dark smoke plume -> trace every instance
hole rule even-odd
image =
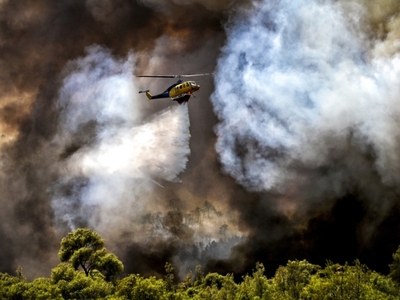
[[[247,273],[257,260],[264,262],[271,274],[277,265],[296,258],[322,263],[327,259],[349,261],[357,257],[383,271],[400,241],[393,233],[399,231],[399,202],[398,118],[399,72],[399,10],[396,0],[376,1],[264,1],[134,0],[39,1],[2,0],[0,6],[0,215],[0,272],[13,272],[20,264],[28,277],[46,276],[58,262],[57,254],[60,238],[78,226],[90,226],[106,239],[108,249],[115,252],[124,262],[126,271],[161,275],[166,261],[173,262],[180,277],[200,263],[208,271]],[[142,88],[161,93],[172,81],[136,79],[135,74],[177,74],[211,72],[216,68],[214,84],[210,78],[197,78],[203,89],[185,107],[165,100],[151,102],[137,93]]]
[[[172,106],[166,112],[166,102],[149,103],[137,94],[138,84],[133,73],[147,72],[164,73],[202,72],[212,70],[218,50],[225,39],[220,24],[222,6],[194,4],[181,6],[170,2],[156,8],[149,2],[127,1],[43,1],[28,2],[22,1],[2,1],[0,5],[1,101],[1,209],[2,224],[0,238],[2,242],[1,271],[13,272],[20,264],[29,277],[49,274],[49,269],[57,264],[57,251],[60,239],[66,232],[80,226],[90,226],[108,240],[110,249],[129,249],[129,244],[140,243],[147,253],[151,253],[145,241],[155,236],[137,234],[143,223],[141,215],[159,212],[163,217],[178,209],[168,207],[171,195],[166,191],[176,189],[177,182],[168,186],[167,181],[179,181],[177,175],[185,169],[189,152],[189,123],[187,107]],[[142,81],[140,85],[160,90],[171,82]],[[168,226],[160,235],[159,245],[176,235]],[[188,212],[202,205],[204,200],[188,205]],[[204,85],[204,102],[211,90]],[[198,232],[192,235],[202,241],[202,234]],[[122,257],[131,255],[121,250],[118,254]],[[198,150],[190,151],[200,158]],[[120,218],[110,218],[112,212]],[[129,215],[120,215],[121,210]]]

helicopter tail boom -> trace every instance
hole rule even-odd
[[[150,100],[153,98],[152,93],[151,95],[149,91],[147,91],[146,94],[147,98]]]

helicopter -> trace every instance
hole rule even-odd
[[[139,91],[139,93],[145,93],[149,100],[165,98],[169,98],[173,101],[176,101],[180,105],[188,102],[193,93],[200,89],[200,85],[193,81],[182,81],[180,78],[195,77],[212,75],[214,73],[205,73],[201,74],[181,75],[138,75],[135,77],[159,78],[179,78],[178,81],[168,87],[165,91],[161,93],[156,95],[152,95],[148,90]]]

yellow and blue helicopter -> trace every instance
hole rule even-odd
[[[205,76],[212,75],[212,73],[204,73],[202,74],[180,75],[137,75],[136,77],[161,78],[179,78],[177,82],[171,85],[162,93],[156,95],[152,95],[148,90],[139,91],[139,93],[145,93],[149,100],[165,98],[169,98],[173,101],[177,101],[180,104],[187,103],[194,92],[198,91],[201,86],[194,81],[182,81],[180,78],[193,77]]]

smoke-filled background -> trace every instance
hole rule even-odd
[[[341,263],[359,258],[371,268],[385,273],[400,240],[400,28],[400,7],[397,0],[373,1],[283,0],[214,1],[164,0],[38,1],[2,0],[0,4],[0,217],[0,272],[12,272],[20,265],[28,277],[48,276],[51,268],[57,265],[60,239],[68,232],[83,226],[93,228],[105,239],[108,250],[118,255],[125,265],[125,271],[161,275],[166,261],[174,264],[177,274],[183,276],[200,263],[206,271],[246,273],[259,261],[265,264],[269,275],[289,259],[307,259],[313,263],[324,264],[326,258]],[[214,72],[214,76],[195,79],[203,87],[188,104],[180,106],[166,99],[151,101],[137,91],[149,88],[154,93],[161,92],[174,81],[163,79],[137,79],[135,74],[185,74]]]

